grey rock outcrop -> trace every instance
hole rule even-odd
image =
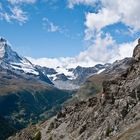
[[[140,59],[140,38],[138,41],[138,44],[135,48],[133,53],[133,57],[137,60],[139,61]]]

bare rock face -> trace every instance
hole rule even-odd
[[[140,60],[140,38],[138,41],[138,44],[135,48],[133,52],[133,56],[136,60]]]

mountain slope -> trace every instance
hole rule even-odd
[[[0,117],[0,137],[2,140],[6,140],[4,139],[16,132],[16,129],[5,119],[1,116]]]
[[[140,116],[139,110],[140,106],[140,60],[140,44],[134,52],[133,62],[129,64],[127,68],[117,73],[113,73],[113,68],[111,71],[114,75],[113,77],[109,75],[103,82],[103,90],[101,94],[90,99],[86,102],[82,101],[74,106],[66,108],[62,112],[63,115],[59,116],[47,125],[46,128],[43,128],[42,133],[43,139],[47,139],[46,140],[50,138],[54,140],[62,138],[63,139],[67,139],[69,140],[73,138],[77,140],[96,140],[113,139],[112,137],[125,130],[125,128],[130,127],[130,124],[136,124],[140,120],[139,116]],[[136,139],[139,139],[140,137],[138,134]],[[116,71],[118,68],[117,66],[114,70]],[[131,138],[127,137],[128,140]],[[125,140],[125,136],[124,139]]]
[[[123,69],[117,73],[113,75],[115,76],[109,75],[104,80],[102,83],[103,88],[102,92],[86,101],[82,101],[72,106],[68,106],[65,108],[55,117],[41,125],[40,126],[41,136],[42,140],[60,140],[58,139],[65,140],[69,140],[73,139],[78,140],[124,140],[140,139],[139,131],[140,113],[140,48],[140,43],[132,56],[135,56],[132,58],[133,62],[129,64],[127,68]],[[13,140],[17,140],[20,136],[19,133],[19,137],[13,138]],[[112,71],[118,71],[118,67],[117,67]]]

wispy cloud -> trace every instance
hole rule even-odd
[[[55,25],[57,24],[53,22],[48,19],[48,18],[45,17],[41,20],[43,21],[42,26],[43,24],[43,29],[46,30],[48,30],[46,31],[52,33],[56,33],[56,32],[61,34],[65,36],[67,38],[73,39],[75,38],[70,35],[70,31],[65,27],[64,26],[60,27],[59,25]]]
[[[1,2],[0,5],[0,19],[3,20],[7,21],[8,22],[13,22],[15,21],[18,22],[21,26],[24,22],[25,24],[28,20],[28,16],[26,10],[24,10],[24,7],[23,9],[22,4],[33,4],[38,0],[6,0],[5,2]]]
[[[20,4],[24,3],[28,4],[32,4],[36,2],[36,0],[8,0],[8,2],[10,2],[12,4]]]
[[[21,9],[17,7],[13,7],[15,8],[11,9],[12,14],[11,17],[12,20],[16,20],[20,22],[21,23],[25,23],[28,19],[28,18],[25,12]]]
[[[25,12],[19,7],[12,7],[14,8],[10,8],[9,11],[10,12],[5,12],[1,11],[0,14],[0,16],[2,20],[6,20],[7,22],[18,21],[20,25],[21,25],[27,21],[28,19],[28,18]]]
[[[70,8],[74,8],[75,5],[80,5],[80,4],[84,5],[95,6],[95,3],[100,0],[68,0],[68,7]]]
[[[45,30],[46,28],[48,32],[61,32],[61,28],[59,26],[48,20],[49,19],[45,17],[42,19],[43,23],[43,27]]]

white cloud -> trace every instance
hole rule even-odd
[[[25,10],[23,10],[22,4],[33,4],[38,0],[5,0],[7,1],[7,5],[3,2],[0,3],[0,20],[6,20],[4,21],[10,22],[17,21],[21,26],[23,23],[27,23],[25,22],[29,19],[28,18],[27,14]]]
[[[123,43],[118,46],[118,55],[115,56],[117,57],[114,57],[112,61],[119,60],[120,60],[126,57],[131,57],[133,53],[134,47],[136,46],[137,42],[137,40],[134,40],[136,41],[125,43]]]
[[[80,4],[93,6],[97,1],[100,1],[98,0],[68,0],[68,6],[69,8],[73,8],[75,5],[79,5]]]
[[[125,24],[135,29],[135,30],[139,30],[140,28],[139,13],[140,1],[138,0],[133,1],[133,0],[126,1],[118,0],[115,1],[111,0],[105,1],[107,0],[103,0],[102,2],[103,6],[105,6],[106,9],[113,11],[118,14],[119,17],[120,15],[120,21]]]
[[[43,58],[37,59],[29,58],[30,61],[35,64],[38,65],[54,68],[55,68],[58,66],[65,68],[73,68],[79,65],[79,66],[90,67],[100,63],[102,64],[105,63],[111,63],[115,61],[116,60],[120,60],[126,57],[131,57],[134,48],[137,43],[136,39],[134,42],[125,43],[118,45],[115,40],[114,41],[110,34],[106,34],[103,38],[101,33],[99,33],[98,35],[97,33],[96,39],[95,39],[93,44],[86,50],[82,52],[78,55],[74,57],[65,57],[50,59],[52,58]]]
[[[121,22],[127,26],[135,31],[139,31],[140,29],[139,10],[140,4],[139,0],[134,0],[136,1],[131,0],[127,1],[117,0],[101,0],[101,4],[102,6],[100,10],[96,13],[87,13],[86,16],[86,22],[85,20],[86,29],[85,33],[86,35],[86,39],[90,39],[94,34],[94,33],[98,32],[103,28],[110,25],[120,22]]]
[[[5,13],[0,13],[0,19],[2,19],[3,21],[3,19],[7,21],[7,22],[11,22],[11,17],[8,13],[4,12]]]
[[[104,8],[101,10],[100,10],[98,14],[94,13],[87,13],[86,16],[86,20],[85,24],[88,29],[92,31],[99,31],[104,27],[108,25],[114,24],[115,23],[119,21],[120,17],[113,11],[109,11],[108,9]]]
[[[24,3],[31,4],[36,2],[36,0],[8,0],[8,2],[10,2],[12,4],[19,4]]]
[[[18,7],[13,7],[15,8],[10,8],[10,12],[0,12],[0,18],[7,21],[8,22],[12,22],[14,19],[14,21],[18,21],[20,24],[25,23],[28,19],[27,15],[26,14],[22,9]]]
[[[86,54],[90,55],[90,51],[92,53],[94,61],[109,62],[114,62],[112,61],[123,59],[123,58],[132,56],[133,50],[137,43],[136,39],[134,42],[130,42],[119,44],[116,43],[111,36],[105,37],[106,38],[96,37],[102,33],[104,36],[103,30],[101,30],[105,27],[113,25],[113,24],[121,22],[122,23],[127,27],[127,32],[132,35],[133,34],[139,31],[140,31],[139,9],[140,5],[139,0],[135,0],[135,2],[132,0],[127,1],[117,0],[116,1],[112,0],[101,0],[101,9],[96,13],[86,13],[86,17],[85,26],[86,26],[85,33],[85,39],[88,40],[95,42],[89,48],[86,52]],[[110,42],[111,48],[109,46],[108,41]]]
[[[25,12],[23,11],[21,11],[23,10],[17,7],[13,7],[15,8],[11,9],[12,14],[11,17],[12,20],[16,20],[20,22],[21,23],[25,23],[28,19],[28,18]]]
[[[43,21],[43,27],[45,30],[46,28],[48,32],[60,32],[61,30],[59,26],[54,24],[54,23],[50,21],[46,18],[44,16]]]
[[[105,37],[102,37],[102,33],[98,33],[100,34],[97,34],[93,43],[87,50],[81,53],[80,53],[79,57],[81,58],[88,57],[88,59],[93,61],[93,60],[98,63],[105,63],[112,59],[113,57],[117,55],[117,49],[119,48],[117,48],[115,40],[113,40],[113,38],[108,34],[105,35]]]
[[[7,5],[3,3],[0,3],[0,20],[6,20],[4,21],[11,22],[15,21],[18,22],[21,26],[24,22],[25,24],[28,19],[27,13],[24,11],[20,4],[22,3],[26,3],[27,4],[35,2],[35,0],[6,0],[8,1]]]

